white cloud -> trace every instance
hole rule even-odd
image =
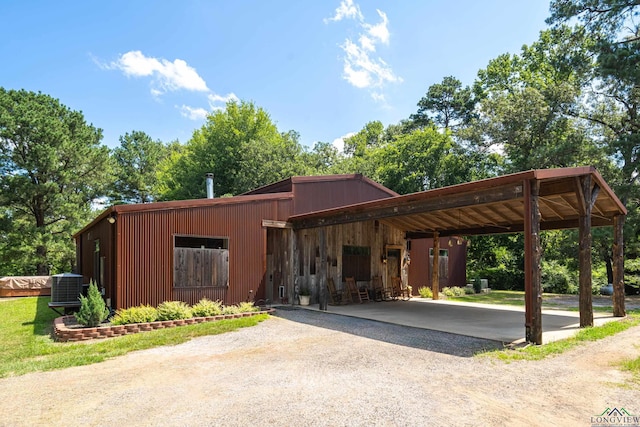
[[[389,43],[390,34],[388,28],[388,20],[387,15],[383,12],[377,9],[377,12],[383,21],[375,25],[371,25],[363,22],[363,27],[366,29],[368,34],[374,38],[385,44]]]
[[[154,96],[159,96],[170,91],[185,90],[190,91],[205,92],[209,91],[205,81],[200,77],[195,69],[187,64],[187,62],[181,59],[176,59],[172,62],[162,58],[147,57],[141,51],[130,51],[118,57],[118,60],[111,63],[105,68],[114,69],[120,69],[126,76],[141,77],[152,77],[151,92]]]
[[[230,101],[239,102],[239,98],[233,93],[230,93],[224,96],[213,93],[208,95],[209,105],[212,110],[221,110],[225,108],[226,104]]]
[[[346,134],[333,140],[332,144],[340,153],[344,152],[344,140],[356,134],[356,132],[350,132]]]
[[[180,108],[181,115],[195,121],[200,120],[204,120],[209,113],[206,109],[202,108],[196,108],[185,105],[182,105]]]
[[[353,0],[342,0],[338,8],[336,8],[334,16],[331,18],[325,18],[323,22],[327,23],[331,21],[338,22],[345,18],[350,19],[354,19],[363,20],[363,16],[360,10],[358,5],[354,4]]]
[[[388,27],[389,22],[387,14],[380,10],[376,10],[381,20],[378,24],[372,24],[365,22],[364,17],[360,11],[359,6],[351,0],[342,0],[340,6],[336,9],[334,17],[329,20],[325,19],[325,23],[332,21],[339,21],[345,18],[357,19],[361,31],[356,42],[347,37],[340,47],[344,51],[343,77],[348,83],[357,88],[369,90],[373,99],[377,102],[385,102],[385,98],[381,90],[388,83],[399,83],[403,81],[401,77],[396,75],[392,69],[382,58],[374,56],[378,44],[389,45],[390,33]]]

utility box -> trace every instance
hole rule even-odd
[[[51,294],[51,303],[59,303],[78,302],[79,298],[82,293],[82,286],[83,276],[81,275],[70,273],[63,273],[61,274],[53,275]]]

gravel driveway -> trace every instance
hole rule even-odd
[[[635,327],[613,337],[587,344],[559,356],[536,362],[515,362],[508,364],[494,360],[470,357],[474,351],[497,346],[494,342],[303,310],[280,310],[278,315],[254,327],[216,336],[202,337],[180,345],[140,351],[99,364],[0,380],[0,426],[64,425],[69,426],[242,426],[250,425],[309,426],[510,425],[591,425],[591,417],[602,413],[606,408],[623,407],[632,414],[640,415],[640,392],[638,388],[619,386],[629,377],[610,363],[639,355],[640,327]]]

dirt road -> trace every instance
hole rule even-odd
[[[397,340],[400,327],[369,321],[308,312],[291,312],[268,320],[255,327],[217,336],[199,338],[185,344],[137,352],[99,364],[0,380],[0,426],[64,425],[69,426],[168,426],[259,425],[298,426],[321,425],[341,426],[360,425],[528,425],[591,425],[592,418],[609,408],[624,408],[631,414],[640,415],[640,389],[621,385],[630,377],[614,365],[622,359],[640,356],[640,326],[615,336],[582,346],[559,356],[536,362],[514,362],[509,364],[485,358],[469,357],[459,346],[483,344],[453,335],[415,332],[411,342]]]

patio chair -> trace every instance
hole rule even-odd
[[[348,296],[345,290],[337,290],[333,278],[327,278],[327,286],[328,290],[331,300],[331,305],[338,305],[346,302]]]
[[[365,301],[370,301],[368,290],[364,286],[362,289],[358,289],[356,282],[354,277],[347,277],[346,282],[347,288],[350,295],[351,300],[354,301],[354,297],[358,299],[361,304]]]
[[[392,280],[392,295],[395,300],[400,298],[406,301],[410,299],[410,294],[408,288],[403,286],[402,281],[400,277],[392,277],[391,282]]]

